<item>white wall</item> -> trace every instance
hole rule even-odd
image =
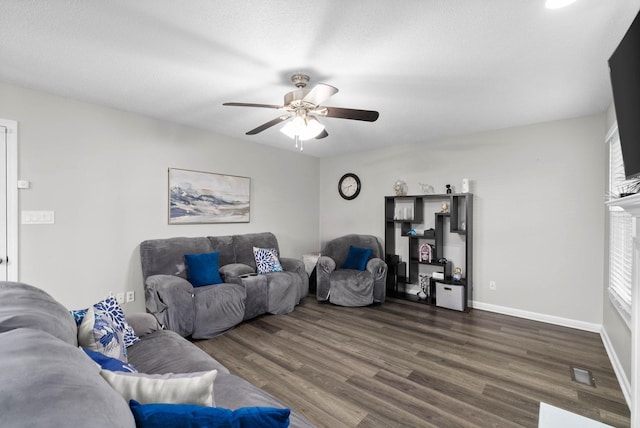
[[[219,235],[270,230],[278,236],[283,255],[298,257],[303,253],[318,251],[327,240],[347,233],[368,233],[384,237],[383,196],[390,195],[396,178],[407,181],[410,193],[421,193],[417,182],[430,183],[440,192],[448,182],[459,187],[462,177],[470,177],[475,198],[474,300],[482,303],[601,325],[603,317],[603,195],[605,117],[600,115],[476,134],[415,145],[401,145],[342,157],[318,159],[114,110],[0,83],[0,117],[19,121],[19,178],[32,181],[31,189],[20,191],[20,210],[55,210],[56,225],[21,225],[20,230],[20,280],[45,288],[69,307],[83,307],[111,291],[136,290],[138,300],[126,310],[143,310],[143,304],[138,245],[141,240],[161,237]],[[252,177],[252,222],[243,224],[167,226],[167,167],[175,167]],[[356,172],[363,182],[359,198],[346,202],[337,194],[337,181],[344,172]],[[488,291],[489,279],[497,282],[497,291]]]
[[[19,178],[31,181],[31,189],[20,190],[20,210],[55,210],[55,225],[20,225],[20,280],[45,289],[69,308],[86,307],[111,292],[135,290],[137,301],[124,307],[128,311],[144,311],[144,298],[138,245],[142,240],[178,236],[199,236],[271,231],[277,236],[283,256],[297,257],[318,247],[319,201],[318,189],[319,161],[309,156],[212,134],[204,131],[159,121],[133,114],[0,83],[0,118],[18,120]],[[171,167],[251,177],[251,223],[198,225],[167,225],[167,171]]]
[[[471,178],[471,190],[474,194],[474,300],[484,304],[597,325],[602,323],[603,302],[602,289],[604,247],[603,226],[604,221],[603,206],[605,163],[604,137],[606,130],[605,115],[593,116],[500,130],[414,145],[398,145],[383,149],[341,157],[320,159],[320,217],[321,243],[347,233],[366,233],[384,237],[383,197],[393,194],[392,184],[399,178],[407,182],[410,194],[421,194],[418,182],[432,184],[438,193],[443,193],[448,182],[459,189],[462,178]],[[346,172],[355,172],[362,181],[361,195],[353,201],[342,200],[337,191],[337,180]],[[497,291],[489,291],[489,280],[496,280]]]

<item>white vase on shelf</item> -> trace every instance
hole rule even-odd
[[[464,193],[469,193],[470,189],[469,184],[469,180],[468,178],[464,178],[462,179],[461,192]]]

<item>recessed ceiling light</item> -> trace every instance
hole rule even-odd
[[[546,0],[546,5],[545,3],[546,8],[551,9],[557,9],[565,7],[575,2],[577,0]]]

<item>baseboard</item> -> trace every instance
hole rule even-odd
[[[541,322],[568,327],[590,332],[601,333],[602,329],[602,325],[569,319],[555,316],[526,311],[512,308],[506,307],[474,301],[472,308],[513,316]]]
[[[606,351],[613,368],[629,409],[632,407],[630,379],[627,376],[617,355],[605,328],[603,327],[601,332],[601,336]]]

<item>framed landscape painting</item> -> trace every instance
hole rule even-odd
[[[229,223],[250,222],[250,178],[244,177],[211,173],[173,168],[169,168],[168,174],[169,192],[169,224]]]

